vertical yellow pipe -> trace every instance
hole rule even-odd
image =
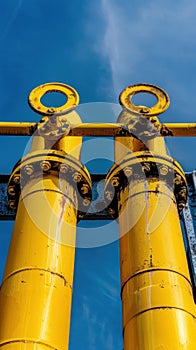
[[[68,350],[70,322],[74,265],[77,215],[78,202],[75,187],[68,183],[65,177],[60,177],[57,170],[59,162],[65,157],[60,169],[64,174],[67,170],[67,159],[65,153],[74,155],[79,160],[82,137],[61,139],[60,146],[60,151],[43,151],[43,138],[36,136],[38,142],[33,141],[31,153],[22,159],[20,170],[21,174],[12,173],[12,182],[17,182],[23,171],[23,181],[25,181],[24,171],[28,179],[25,184],[21,182],[22,190],[19,200],[16,218],[8,256],[1,289],[0,298],[1,321],[0,326],[0,349],[5,350],[25,349],[32,350],[51,349]],[[82,122],[75,112],[75,123]],[[53,160],[53,170],[50,172],[50,165]],[[40,165],[44,172],[36,170]],[[37,171],[37,175],[33,176],[33,171]],[[52,159],[56,156],[57,162]],[[34,162],[37,156],[38,162]],[[14,190],[12,185],[10,191]],[[38,153],[37,148],[41,149]]]
[[[132,182],[129,197],[122,193],[120,199],[122,206],[122,213],[119,217],[120,237],[120,253],[123,319],[124,339],[124,350],[167,349],[178,349],[182,348],[191,350],[195,349],[196,342],[195,323],[195,307],[192,294],[192,288],[186,258],[176,205],[172,193],[164,183],[153,178],[146,183]],[[126,219],[123,213],[124,208],[126,212]]]
[[[45,148],[45,144],[44,137],[38,135],[36,131],[36,133],[37,134],[33,135],[31,143],[31,152],[38,150],[46,149]]]
[[[76,221],[77,211],[70,202],[74,195],[74,191],[69,184],[62,184],[68,189],[69,193],[67,204],[64,203],[64,194],[58,190],[59,182],[57,176],[45,175],[43,179],[31,181],[23,191],[23,195],[20,199],[14,228],[1,290],[1,302],[0,349],[60,349],[67,350],[68,348],[73,279],[75,248]]]
[[[137,177],[130,181],[129,188],[120,191],[119,204],[120,256],[122,309],[123,317],[124,350],[182,349],[191,350],[196,349],[196,310],[192,293],[192,289],[176,203],[173,190],[164,179],[167,174],[167,162],[162,160],[161,177],[149,176],[142,179]],[[147,149],[158,155],[166,156],[166,150],[163,139],[159,137],[144,144],[131,136],[130,138],[120,138],[115,140],[115,160],[121,169],[126,165],[126,173],[131,174],[134,168],[133,163],[139,164],[140,170],[144,166],[146,173],[148,169]],[[123,112],[117,122],[127,123],[127,113]],[[143,154],[143,166],[136,156],[134,162],[134,154],[138,157]]]
[[[55,149],[60,150],[64,150],[71,155],[77,159],[81,158],[80,157],[81,148],[82,138],[81,136],[72,137],[68,136],[64,137],[59,137],[57,141],[50,139],[46,142],[47,148]],[[65,115],[67,123],[73,125],[77,125],[81,123],[81,120],[79,116],[76,111],[73,111]]]

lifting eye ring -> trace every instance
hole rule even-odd
[[[168,95],[164,90],[157,86],[150,84],[138,84],[130,86],[129,86],[122,91],[119,97],[119,101],[122,106],[128,110],[134,112],[142,114],[148,117],[152,116],[156,116],[164,112],[168,109],[170,102],[169,96]],[[133,104],[132,99],[134,95],[138,94],[139,93],[147,93],[151,94],[155,96],[157,100],[157,102],[154,106],[150,107],[140,106]]]
[[[52,83],[47,83],[39,86],[33,89],[29,95],[28,100],[29,105],[33,110],[39,114],[44,115],[54,115],[52,114],[60,115],[65,114],[76,108],[76,107],[79,103],[79,96],[75,89],[74,90],[71,86],[61,83],[54,82]],[[51,92],[57,92],[62,94],[66,96],[68,98],[67,99],[66,103],[59,107],[50,107],[46,106],[41,103],[41,98],[46,94]]]

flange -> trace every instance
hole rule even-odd
[[[168,95],[164,90],[159,87],[155,85],[143,83],[141,84],[137,84],[129,86],[122,91],[119,97],[119,101],[121,105],[125,108],[130,111],[135,112],[142,114],[146,116],[156,116],[162,113],[168,109],[170,102],[169,96]],[[142,106],[135,105],[132,101],[133,96],[139,93],[148,93],[153,95],[157,98],[157,102],[154,106],[150,107]]]
[[[143,181],[150,178],[155,178],[165,182],[169,188],[173,191],[176,199],[178,210],[181,211],[185,207],[188,194],[187,182],[183,170],[179,164],[172,157],[154,154],[148,151],[144,151],[140,152],[135,152],[127,156],[117,164],[113,165],[107,175],[105,187],[105,198],[108,208],[109,213],[115,218],[118,216],[118,204],[120,197],[120,192],[131,186],[134,180]]]
[[[26,156],[16,164],[13,170],[8,183],[8,197],[9,205],[12,210],[16,211],[21,191],[28,182],[36,178],[42,178],[46,174],[54,174],[58,177],[67,181],[73,187],[78,198],[78,219],[81,219],[86,213],[90,204],[92,196],[92,182],[89,174],[85,166],[78,160],[62,151],[52,150],[35,151]]]
[[[76,108],[79,102],[79,96],[75,89],[68,85],[61,83],[55,82],[51,82],[53,83],[47,83],[39,86],[33,89],[29,95],[28,100],[29,106],[36,112],[42,115],[60,115],[65,114]],[[49,107],[45,106],[41,101],[41,98],[46,94],[53,92],[58,92],[66,96],[67,100],[65,104],[59,107]]]

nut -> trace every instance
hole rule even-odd
[[[42,161],[40,165],[41,169],[44,171],[49,171],[51,168],[51,163],[48,161]]]
[[[187,191],[185,187],[183,188],[179,191],[179,194],[182,198],[186,199],[187,193]]]
[[[73,178],[74,182],[80,182],[82,179],[82,175],[78,172],[77,172],[73,174]]]
[[[119,178],[117,177],[113,177],[111,180],[111,182],[114,187],[118,187],[119,185]]]
[[[81,188],[81,193],[83,194],[87,194],[89,191],[89,186],[87,184],[83,184]]]
[[[133,173],[133,169],[130,167],[125,167],[124,170],[124,174],[128,177],[132,175]]]
[[[162,165],[159,170],[160,174],[163,175],[167,175],[169,170],[167,166],[163,165]]]
[[[85,206],[89,206],[90,204],[90,199],[86,198],[83,200],[83,205]]]
[[[143,163],[142,166],[143,171],[148,172],[152,169],[151,168],[150,163]]]
[[[15,196],[16,192],[15,191],[15,187],[13,186],[9,186],[8,189],[8,194],[12,196]]]
[[[34,169],[32,165],[28,164],[24,167],[24,170],[27,175],[31,175],[33,173]]]
[[[61,164],[60,168],[60,172],[64,174],[67,173],[68,169],[68,168],[65,164]]]
[[[16,209],[16,205],[15,200],[9,200],[9,205],[10,209],[15,210]]]
[[[14,176],[13,180],[15,184],[19,184],[20,182],[20,177],[21,176],[18,175]]]
[[[178,174],[176,174],[176,178],[175,176],[174,181],[176,185],[180,185],[182,181],[182,179],[180,175]]]
[[[179,204],[178,202],[178,207],[179,211],[183,210],[185,208],[186,204],[184,202],[180,202]]]

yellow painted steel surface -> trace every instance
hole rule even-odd
[[[1,324],[0,328],[1,348],[24,349],[34,348],[39,349],[68,349],[69,330],[71,306],[73,277],[75,249],[76,211],[68,200],[63,207],[64,195],[58,189],[58,179],[53,176],[45,176],[43,180],[31,182],[24,191],[28,193],[27,197],[20,199],[16,219],[1,290]],[[44,196],[50,207],[53,214],[49,216],[49,212],[44,205]],[[70,197],[73,197],[73,189],[67,184]],[[70,246],[66,245],[69,240]]]
[[[59,137],[57,141],[55,143],[55,139],[51,138],[52,139],[48,141],[48,146],[46,143],[46,148],[48,148],[60,150],[64,150],[69,154],[73,156],[78,159],[80,158],[80,154],[82,141],[82,137],[80,136],[73,137],[69,136],[64,136],[63,134],[63,137]],[[81,123],[81,120],[79,116],[76,112],[77,111],[72,111],[66,114],[66,119],[68,123],[72,124],[73,127]]]
[[[165,91],[154,85],[150,84],[135,84],[124,89],[120,95],[119,100],[122,105],[127,109],[132,111],[133,112],[137,112],[145,114],[147,116],[156,116],[162,113],[169,108],[170,100],[168,95]],[[149,107],[136,105],[132,102],[132,99],[134,95],[138,94],[139,93],[147,93],[151,94],[155,96],[157,100],[157,102],[153,107]]]
[[[33,152],[37,150],[41,150],[45,149],[45,141],[43,137],[37,135],[37,133],[32,137],[31,146],[31,152]]]
[[[148,312],[141,313],[141,314],[131,320],[131,321],[127,326],[124,333],[124,349],[129,350],[135,349],[136,350],[141,349],[156,350],[154,349],[167,350],[174,350],[188,349],[192,350],[195,349],[195,343],[194,339],[195,335],[195,325],[193,322],[192,316],[182,311],[177,309],[164,308],[162,309],[154,309]]]
[[[39,86],[32,90],[29,96],[28,101],[31,108],[38,113],[42,115],[51,115],[55,113],[56,114],[64,114],[68,111],[72,110],[77,106],[79,102],[79,98],[78,94],[74,88],[68,85],[61,83],[57,82],[53,82],[51,83],[47,83]],[[50,93],[53,92],[58,92],[64,95],[67,99],[67,101],[62,106],[58,107],[49,107],[44,105],[41,101],[42,97],[46,94]]]
[[[143,350],[164,349],[171,350],[176,349],[196,350],[196,307],[193,299],[192,288],[186,256],[173,189],[163,180],[152,176],[145,179],[136,179],[131,181],[127,189],[121,190],[119,200],[119,216],[118,220],[120,232],[120,262],[121,276],[124,346],[124,350]],[[129,138],[119,138],[115,140],[115,159],[121,168],[124,157],[129,157],[132,152],[149,150],[156,154],[167,155],[163,139],[157,138],[144,143],[131,137]],[[122,113],[118,121],[122,123],[127,114]]]
[[[0,294],[1,323],[0,328],[0,346],[1,350],[28,349],[55,349],[68,350],[73,281],[75,249],[77,211],[77,197],[74,188],[64,179],[60,180],[55,172],[48,175],[46,171],[42,177],[32,178],[24,187],[21,193],[12,237]],[[82,137],[74,138],[67,137],[65,141],[61,140],[59,144],[60,149],[79,158],[82,141]],[[38,143],[34,139],[31,152],[44,147],[42,138],[36,135]],[[75,114],[75,122],[81,122],[80,118]]]
[[[120,258],[124,343],[124,350],[170,350],[177,349],[196,350],[196,311],[192,293],[192,289],[178,214],[174,189],[162,178],[167,175],[169,161],[166,152],[164,139],[160,137],[151,137],[142,141],[133,131],[126,122],[140,112],[158,124],[157,136],[185,136],[196,135],[196,124],[160,124],[155,116],[166,110],[169,104],[169,97],[163,90],[153,85],[142,84],[129,87],[120,95],[120,102],[124,107],[117,124],[88,124],[78,125],[82,122],[74,109],[78,103],[78,95],[74,89],[64,84],[50,82],[33,90],[29,97],[29,104],[36,111],[45,116],[38,124],[34,123],[0,123],[0,134],[10,134],[32,135],[31,156],[36,162],[29,164],[30,156],[26,162],[28,177],[20,196],[15,224],[2,285],[0,303],[1,312],[0,337],[0,348],[4,350],[68,349],[73,281],[77,212],[78,201],[74,187],[64,179],[59,179],[56,169],[55,151],[60,159],[66,152],[79,160],[82,141],[81,136],[118,136],[115,140],[115,160],[120,166],[124,163],[134,165],[131,153],[134,152],[138,163],[142,152],[145,163],[141,165],[148,171],[150,157],[146,151],[151,151],[155,161],[163,162],[160,171],[160,178],[152,174],[144,179],[136,176],[126,188],[121,189],[119,196]],[[43,94],[55,91],[65,94],[68,100],[63,106],[56,108],[44,106],[41,101]],[[157,104],[153,107],[135,106],[132,102],[132,97],[139,92],[149,92],[157,98]],[[39,164],[45,172],[42,176],[30,176],[33,168]],[[53,150],[46,160],[36,151]],[[133,136],[124,137],[126,126]],[[128,166],[125,173],[129,177],[133,169]],[[50,159],[53,163],[51,173],[46,172],[51,166]],[[66,161],[61,168],[66,173]],[[16,188],[11,186],[8,190],[12,191]],[[59,136],[59,128],[64,130]],[[75,177],[77,183],[78,172]]]

